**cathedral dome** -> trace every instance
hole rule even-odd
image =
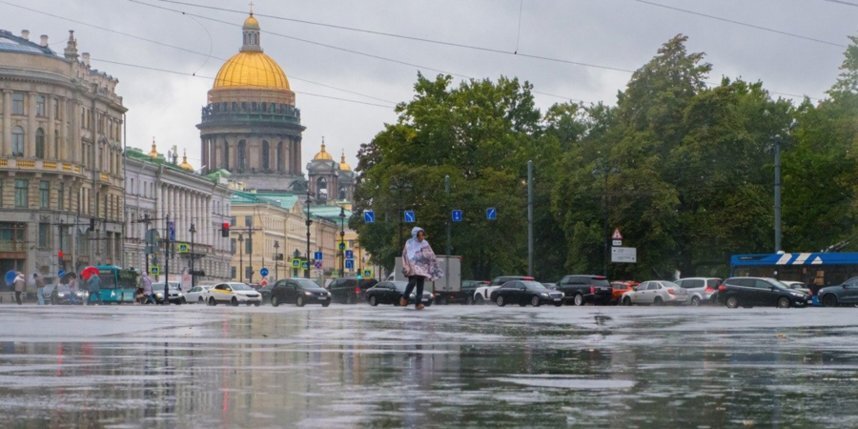
[[[258,22],[251,12],[242,27],[243,37],[243,44],[240,52],[226,61],[217,74],[214,82],[213,89],[228,88],[228,89],[239,88],[290,90],[290,86],[286,75],[277,62],[263,52],[260,42],[260,27]]]
[[[339,169],[344,172],[349,172],[352,170],[351,169],[350,165],[346,162],[345,155],[344,151],[343,151],[339,165]]]
[[[321,145],[321,150],[314,156],[313,161],[332,161],[333,159],[331,155],[326,151],[326,146],[324,142]]]

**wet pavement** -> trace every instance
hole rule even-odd
[[[432,306],[421,312],[389,306],[335,305],[328,307],[119,306],[75,307],[0,306],[0,428],[75,427],[335,428],[342,427],[600,427],[621,428],[724,427],[858,427],[858,308],[766,309],[607,307],[556,307]]]

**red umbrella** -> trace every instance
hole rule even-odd
[[[96,267],[92,266],[86,266],[81,272],[81,276],[84,280],[88,280],[94,275],[98,275],[99,271]]]

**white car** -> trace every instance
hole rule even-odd
[[[185,297],[181,289],[180,283],[171,281],[168,288],[168,302],[174,304],[183,304],[187,302]],[[153,291],[157,304],[162,304],[164,301],[164,282],[160,282],[158,283],[153,283]]]
[[[209,291],[216,286],[214,285],[199,285],[192,288],[184,295],[188,303],[198,303],[202,304],[207,302],[209,295]]]
[[[687,303],[693,306],[709,303],[713,294],[717,291],[719,286],[723,282],[721,278],[693,277],[676,280],[675,283],[686,291],[689,297]]]
[[[242,304],[259,306],[262,302],[262,295],[256,290],[244,283],[236,282],[219,283],[208,291],[208,304],[213,306],[219,303],[229,304],[235,306]]]
[[[634,290],[624,293],[620,300],[621,305],[652,305],[681,304],[685,303],[689,298],[688,292],[675,283],[669,281],[659,280],[646,281],[636,286]]]

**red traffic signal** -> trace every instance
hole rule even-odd
[[[230,227],[230,223],[228,222],[224,222],[222,225],[221,233],[222,231],[222,237],[229,237]]]
[[[64,254],[62,250],[59,250],[57,255],[59,260],[62,260],[64,256]]]

